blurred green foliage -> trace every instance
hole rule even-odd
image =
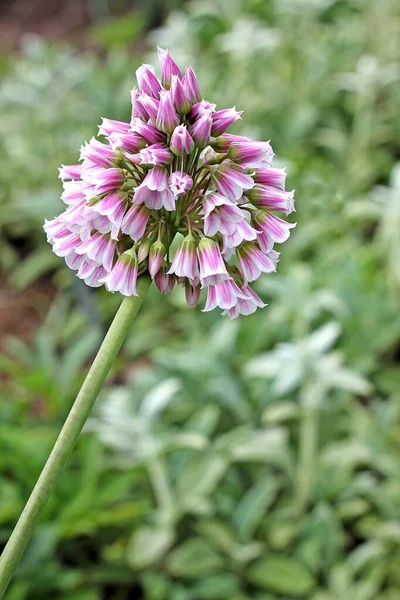
[[[180,63],[193,63],[206,98],[246,111],[235,131],[272,141],[278,162],[289,163],[289,186],[296,186],[297,229],[285,246],[278,274],[261,278],[257,290],[270,307],[233,323],[186,307],[178,289],[167,299],[152,290],[98,406],[50,503],[40,527],[10,589],[7,600],[128,600],[136,596],[149,600],[295,600],[397,600],[400,596],[400,315],[399,311],[400,277],[400,17],[397,0],[228,0],[189,2],[184,12],[172,12],[162,28],[149,34],[149,45],[168,46]],[[59,211],[56,166],[75,161],[80,143],[93,135],[100,116],[129,118],[129,93],[138,59],[120,49],[108,24],[103,41],[111,46],[102,61],[66,48],[51,48],[38,39],[26,40],[22,56],[9,60],[0,91],[1,123],[1,263],[12,285],[22,288],[40,276],[52,277],[58,292],[49,314],[29,347],[14,339],[0,362],[3,384],[0,393],[0,544],[5,542],[55,438],[108,321],[118,305],[118,298],[99,290],[84,296],[45,242],[40,223]]]

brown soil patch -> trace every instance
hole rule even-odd
[[[10,289],[6,284],[5,279],[0,276],[0,350],[5,350],[7,337],[11,335],[15,336],[28,343],[32,340],[33,335],[38,326],[42,323],[51,301],[54,296],[54,291],[47,281],[40,281],[36,282],[26,289],[22,290],[18,290]]]

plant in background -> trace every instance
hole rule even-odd
[[[130,123],[103,118],[100,131],[107,143],[93,139],[81,149],[81,163],[60,168],[60,177],[64,183],[62,199],[68,206],[67,210],[44,226],[54,252],[90,286],[97,287],[104,284],[109,291],[118,292],[126,296],[109,330],[22,515],[0,559],[0,598],[4,592],[62,469],[77,439],[152,279],[162,293],[170,293],[177,282],[184,286],[188,305],[197,305],[201,289],[207,288],[206,312],[219,306],[231,318],[252,313],[264,304],[249,285],[264,273],[274,272],[279,255],[273,248],[287,239],[293,226],[273,213],[291,213],[294,209],[292,192],[285,192],[285,170],[272,168],[273,151],[269,143],[226,133],[228,127],[242,116],[235,108],[216,110],[216,105],[202,99],[196,77],[190,66],[183,75],[167,51],[158,49],[161,72],[161,81],[151,65],[143,65],[136,71],[139,89],[132,90],[132,118]],[[169,255],[171,243],[177,233],[183,236],[171,261]]]

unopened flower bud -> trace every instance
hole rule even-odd
[[[184,153],[189,154],[193,151],[195,146],[193,139],[189,133],[186,126],[182,124],[175,128],[172,134],[170,142],[170,148],[173,153],[179,156],[183,155]]]
[[[171,57],[169,51],[158,47],[157,50],[160,65],[161,73],[161,78],[162,84],[167,90],[171,84],[171,78],[174,76],[182,77],[179,67]]]
[[[141,242],[139,247],[137,257],[138,255],[138,263],[140,263],[146,259],[149,254],[149,251],[152,244],[151,238],[147,238]]]
[[[164,257],[166,252],[166,249],[164,245],[161,241],[162,240],[158,240],[152,244],[149,251],[148,268],[151,277],[154,279],[156,275],[159,271],[163,262]]]
[[[196,287],[193,287],[186,279],[185,284],[185,295],[186,303],[190,306],[195,306],[198,302],[200,296],[201,290],[200,286]]]
[[[171,83],[171,87],[170,91],[173,103],[175,108],[179,114],[184,115],[188,113],[191,109],[192,105],[186,94],[185,90],[181,81],[177,75],[172,77]]]
[[[212,118],[210,114],[205,114],[197,120],[190,128],[190,133],[194,141],[197,148],[204,148],[209,142],[212,123]]]

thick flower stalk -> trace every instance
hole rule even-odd
[[[275,271],[279,255],[273,245],[286,241],[293,225],[280,217],[294,211],[293,192],[285,192],[285,170],[272,167],[273,152],[269,143],[227,133],[228,129],[242,114],[234,108],[217,109],[216,105],[202,99],[196,75],[189,66],[184,75],[166,50],[158,49],[161,77],[157,77],[153,66],[143,65],[136,71],[138,88],[131,91],[132,117],[129,123],[104,118],[99,130],[102,141],[93,138],[81,148],[80,163],[59,169],[65,190],[61,196],[68,209],[44,226],[54,252],[90,286],[104,286],[111,292],[117,291],[126,296],[137,295],[136,281],[141,274],[148,272],[162,293],[170,293],[176,284],[183,285],[188,305],[196,305],[204,288],[207,294],[204,312],[218,307],[231,318],[252,313],[264,304],[249,285],[263,273]],[[178,233],[182,237],[172,257],[169,245]]]

